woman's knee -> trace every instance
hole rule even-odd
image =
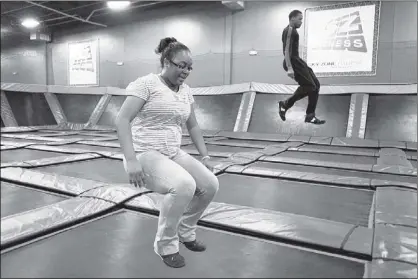
[[[211,174],[208,179],[206,189],[206,194],[211,196],[215,196],[219,189],[219,181],[217,177],[213,174]]]
[[[194,179],[191,175],[187,174],[184,175],[180,177],[176,177],[173,181],[173,188],[172,190],[179,196],[181,196],[187,198],[192,198],[196,190],[196,183]]]

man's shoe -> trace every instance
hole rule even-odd
[[[279,114],[280,118],[284,121],[286,121],[286,112],[287,110],[285,109],[283,101],[279,101]]]
[[[327,122],[325,120],[321,120],[319,119],[315,116],[306,116],[305,118],[305,122],[308,123],[312,124],[321,125]]]

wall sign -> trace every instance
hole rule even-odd
[[[99,85],[99,43],[98,39],[86,41],[74,42],[68,44],[68,84],[71,86]]]
[[[303,52],[304,59],[319,77],[344,76],[371,76],[376,75],[379,30],[380,18],[380,2],[370,1],[360,2],[346,3],[310,8],[305,10],[305,48]]]

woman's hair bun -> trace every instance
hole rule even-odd
[[[177,42],[177,39],[173,37],[167,37],[162,39],[161,38],[160,42],[155,51],[157,54],[161,54],[171,43],[173,43]]]

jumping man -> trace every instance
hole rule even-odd
[[[299,36],[297,29],[301,27],[303,17],[302,12],[298,10],[294,10],[289,15],[289,25],[284,29],[282,34],[283,50],[285,58],[283,62],[283,67],[289,77],[295,80],[300,85],[291,97],[284,101],[279,101],[279,114],[282,120],[286,120],[285,114],[294,104],[296,102],[308,96],[308,104],[305,118],[305,122],[315,124],[324,124],[326,120],[320,120],[315,116],[315,112],[319,94],[320,84],[313,71],[307,64],[306,62],[299,57]]]

